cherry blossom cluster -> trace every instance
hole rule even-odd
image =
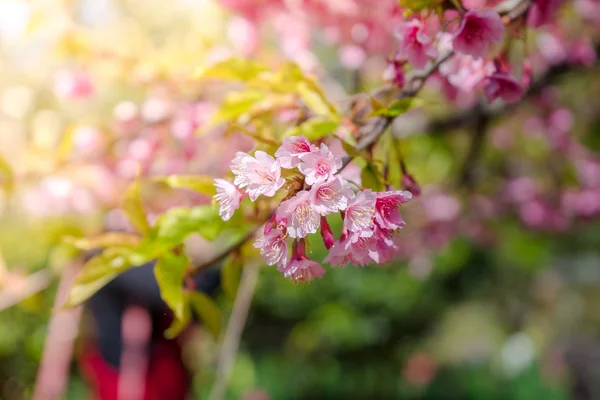
[[[398,252],[398,232],[405,224],[398,208],[412,198],[411,192],[398,190],[381,192],[359,189],[338,174],[343,168],[342,159],[335,155],[324,142],[317,146],[302,136],[286,137],[281,146],[275,153],[274,157],[262,151],[256,151],[254,156],[239,151],[231,163],[231,169],[235,177],[233,183],[222,179],[215,179],[217,193],[214,197],[220,207],[219,213],[224,220],[229,220],[246,195],[253,202],[260,196],[272,197],[283,187],[286,180],[282,176],[282,169],[295,169],[300,172],[289,179],[301,180],[301,189],[293,189],[279,205],[272,217],[265,226],[264,235],[255,244],[268,265],[276,265],[279,271],[296,282],[319,278],[326,272],[320,264],[308,258],[306,251],[306,237],[319,231],[324,244],[329,251],[325,261],[334,266],[343,267],[349,264],[364,266],[373,262],[381,264],[391,261]],[[341,236],[336,240],[326,217],[339,212],[343,221]],[[291,256],[288,254],[291,240]]]
[[[440,65],[438,75],[445,87],[446,94],[451,98],[456,98],[456,90],[469,93],[481,89],[489,102],[499,98],[509,103],[519,100],[523,93],[523,86],[528,76],[523,76],[522,83],[511,75],[509,65],[500,57],[489,59],[492,48],[504,39],[505,27],[500,15],[493,10],[485,7],[466,11],[460,15],[454,10],[448,11],[443,18],[436,16],[423,16],[416,14],[408,20],[400,24],[396,33],[398,41],[398,49],[384,73],[384,78],[400,87],[404,85],[404,66],[408,64],[417,69],[423,69],[433,60],[450,51],[454,51],[454,55]],[[449,26],[447,31],[438,30],[441,22],[445,22]],[[456,20],[460,20],[458,24],[452,22]]]

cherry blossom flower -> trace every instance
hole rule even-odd
[[[486,11],[478,11],[472,10],[465,13],[462,19],[459,27],[455,33],[452,43],[454,50],[463,54],[470,55],[476,58],[484,58],[488,53],[490,46],[502,40],[504,33],[504,26],[500,17],[496,12],[488,10]]]
[[[234,184],[222,179],[215,179],[215,186],[217,189],[217,194],[212,197],[220,204],[219,214],[224,221],[229,220],[237,209],[239,208],[241,199],[243,198],[243,194]]]
[[[293,197],[281,203],[277,210],[277,223],[286,225],[290,237],[295,238],[302,238],[317,231],[320,223],[320,215],[315,209],[311,200],[310,192],[306,191],[300,191]]]
[[[324,268],[317,262],[310,259],[306,256],[305,243],[305,239],[300,239],[293,247],[291,259],[285,267],[278,267],[278,270],[284,274],[284,277],[289,278],[296,282],[309,282],[316,278],[321,278],[326,272]]]
[[[275,153],[278,161],[282,168],[288,168],[288,169],[297,167],[300,162],[301,157],[310,153],[319,150],[303,136],[293,136],[291,137],[285,137],[282,144]]]
[[[536,0],[531,6],[529,11],[527,15],[527,24],[533,28],[537,28],[550,22],[553,18],[556,12],[564,2],[564,0]]]
[[[424,23],[416,18],[411,21],[401,25],[397,35],[399,39],[399,45],[398,56],[404,57],[416,68],[424,68],[426,65],[429,59],[436,58],[438,54],[430,39],[424,31]]]
[[[361,231],[350,233],[344,242],[344,246],[349,253],[348,254],[351,263],[357,266],[364,266],[369,264],[377,258],[376,249],[376,241],[372,230],[364,229]]]
[[[327,215],[331,213],[346,209],[348,203],[348,199],[353,195],[352,191],[346,182],[339,176],[335,176],[324,182],[318,182],[311,187],[310,193],[314,208],[320,215]]]
[[[510,103],[518,101],[523,95],[523,89],[519,83],[511,76],[505,73],[499,72],[487,77],[484,86],[484,93],[488,101],[491,102],[498,98],[502,98],[505,102]]]
[[[376,194],[370,190],[366,190],[360,192],[351,200],[346,209],[344,220],[344,228],[351,232],[357,232],[370,227],[373,225],[373,217],[375,210]]]
[[[383,229],[376,226],[373,235],[375,242],[375,249],[368,254],[372,260],[379,264],[384,264],[390,262],[397,254],[399,249],[395,242],[397,238],[396,231],[389,229]]]
[[[268,265],[273,265],[277,264],[279,268],[285,268],[288,261],[288,255],[287,234],[282,229],[276,228],[278,229],[273,229],[255,242],[253,247],[261,249],[260,250],[261,255]]]
[[[281,176],[281,169],[279,164],[273,157],[262,151],[256,151],[255,158],[243,152],[237,152],[235,157],[231,164],[231,169],[235,176],[234,184],[241,188],[245,187],[250,198],[253,202],[261,195],[272,197],[285,181]]]
[[[383,80],[394,84],[396,87],[401,88],[405,85],[404,64],[406,63],[398,60],[393,60],[388,63],[383,73]]]
[[[405,224],[398,208],[400,205],[405,203],[412,198],[412,194],[407,191],[390,191],[386,192],[377,193],[377,196],[375,204],[375,221],[381,228],[394,230],[403,227]]]
[[[457,54],[449,60],[445,62],[440,66],[439,71],[440,75],[444,76],[452,86],[456,87],[466,92],[470,92],[480,86],[486,77],[494,73],[495,67],[492,61],[481,59],[475,59],[469,55]]]
[[[334,155],[325,144],[321,144],[320,149],[317,151],[302,156],[301,161],[298,167],[301,172],[306,176],[306,182],[308,185],[312,185],[318,182],[326,181],[338,171],[342,166],[342,159]]]

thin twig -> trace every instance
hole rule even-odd
[[[252,262],[244,268],[239,288],[233,306],[219,355],[215,380],[209,396],[209,400],[220,400],[224,398],[230,377],[236,358],[246,321],[257,284],[259,272],[259,263]]]
[[[76,262],[66,267],[62,274],[54,305],[54,311],[50,321],[42,358],[39,368],[32,400],[57,400],[62,398],[67,384],[69,369],[73,351],[74,341],[77,335],[82,310],[81,306],[64,310],[62,308],[68,296],[69,290],[82,262]]]
[[[7,309],[46,289],[52,281],[53,275],[46,270],[42,270],[25,277],[18,277],[13,284],[9,282],[8,287],[4,288],[0,293],[0,311]],[[6,280],[10,279],[11,274],[8,273],[2,277]]]

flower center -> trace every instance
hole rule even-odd
[[[310,147],[307,143],[301,142],[296,142],[292,144],[292,148],[295,153],[311,152],[310,151]]]
[[[322,161],[319,161],[316,166],[316,171],[318,175],[328,175],[330,170],[329,166],[326,162]]]
[[[307,203],[306,202],[301,204],[296,208],[294,215],[294,217],[299,223],[303,224],[309,220],[311,213],[312,215],[312,210],[311,206]]]
[[[275,178],[272,173],[268,170],[263,168],[255,170],[257,174],[264,182],[265,183],[271,183],[275,182]]]
[[[336,193],[335,191],[328,187],[323,187],[318,190],[319,197],[320,199],[324,201],[331,201],[335,195]]]

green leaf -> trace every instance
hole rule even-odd
[[[409,9],[414,12],[418,12],[422,11],[426,9],[437,9],[441,4],[444,0],[398,0],[399,5],[403,8]]]
[[[193,233],[197,233],[209,240],[214,240],[222,231],[226,224],[218,215],[218,211],[210,205],[204,205],[190,208],[180,207],[170,209],[160,216],[157,221],[140,247],[140,251],[152,257],[157,257],[166,252],[170,251],[175,247],[183,242],[186,237]]]
[[[326,99],[319,90],[317,90],[310,84],[306,81],[302,81],[297,84],[297,91],[307,106],[316,114],[320,116],[324,116],[336,121],[339,120],[339,116],[334,108]]]
[[[254,105],[266,98],[266,93],[255,90],[245,90],[241,91],[229,93],[222,102],[217,112],[213,116],[208,126],[213,126],[225,122],[234,122],[242,115],[249,112]]]
[[[121,273],[134,266],[142,265],[149,259],[135,252],[131,248],[123,247],[112,247],[107,249],[102,253],[93,257],[85,263],[82,270],[77,276],[70,290],[66,306],[71,307],[81,304],[94,294],[101,288]]]
[[[194,292],[190,294],[190,302],[197,315],[202,321],[204,325],[211,333],[215,339],[218,339],[222,330],[222,314],[220,309],[213,299],[201,292]]]
[[[235,81],[248,81],[259,76],[261,73],[269,71],[267,67],[257,62],[248,59],[236,58],[230,58],[207,68],[201,68],[196,71],[193,78],[200,79],[215,79]]]
[[[187,327],[191,320],[191,311],[189,303],[189,295],[186,293],[184,293],[184,303],[183,312],[180,318],[175,317],[170,326],[164,333],[164,336],[168,339],[172,339],[176,337]]]
[[[214,178],[203,175],[172,175],[168,176],[155,178],[154,181],[163,183],[173,188],[182,189],[188,189],[209,196],[216,194],[216,189],[214,185]]]
[[[243,263],[242,259],[239,254],[231,253],[225,261],[222,268],[221,273],[221,283],[223,288],[225,292],[231,299],[235,298],[239,285],[241,278]]]
[[[361,178],[362,186],[368,189],[375,191],[384,191],[384,186],[382,180],[380,179],[380,175],[376,169],[372,164],[368,163],[363,169],[361,173]]]
[[[355,145],[353,145],[344,140],[341,140],[341,143],[344,150],[350,157],[360,157],[360,152],[356,149]]]
[[[104,248],[114,246],[120,246],[133,248],[137,246],[141,241],[138,235],[121,232],[107,232],[92,238],[79,238],[68,236],[63,238],[63,242],[81,250],[90,250],[98,248]]]
[[[13,188],[14,184],[14,176],[13,171],[9,163],[2,157],[0,157],[0,185],[4,188],[6,192],[11,192]]]
[[[176,254],[171,252],[167,252],[159,259],[154,268],[154,272],[160,291],[161,297],[173,311],[177,319],[184,319],[185,301],[183,289],[183,283],[184,277],[189,261],[185,254]]]
[[[132,225],[140,234],[147,234],[150,228],[146,216],[145,211],[142,204],[140,182],[137,180],[130,184],[125,194],[123,204],[123,208],[128,218]]]
[[[398,99],[391,103],[388,107],[375,109],[368,116],[380,116],[392,118],[404,113],[410,109],[422,105],[422,100],[413,98],[405,98],[403,99]]]
[[[292,127],[285,132],[286,136],[304,135],[309,140],[318,140],[331,134],[338,128],[338,124],[328,118],[319,117],[308,120],[298,126]]]

